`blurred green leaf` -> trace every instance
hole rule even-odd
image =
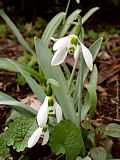
[[[87,90],[88,90],[88,91],[85,97],[84,101],[84,105],[82,106],[81,113],[81,121],[84,120],[89,110],[90,112],[91,110],[91,114],[94,114],[96,110],[97,98],[96,90],[97,88],[97,77],[98,79],[97,72],[97,68],[95,64],[92,72],[90,76],[90,79]]]
[[[30,107],[26,105],[21,102],[20,102],[8,95],[2,92],[0,92],[0,105],[7,105],[7,106],[12,108],[17,111],[18,111],[23,114],[28,115],[35,116],[37,113],[35,110]]]
[[[7,141],[4,136],[4,134],[3,132],[0,136],[0,160],[4,160],[9,156],[9,152],[10,150],[7,146]]]
[[[97,54],[98,54],[101,47],[102,42],[103,38],[101,37],[93,43],[90,47],[89,50],[90,50],[93,57],[93,60],[95,60],[97,56]],[[89,72],[89,70],[86,66],[84,73],[84,78],[83,79],[85,80]]]
[[[88,19],[89,18],[98,10],[99,10],[99,7],[95,7],[91,9],[82,17],[82,24],[84,24]]]
[[[3,69],[11,71],[13,71],[21,73],[21,75],[25,78],[26,82],[30,85],[29,86],[36,95],[41,102],[44,100],[45,96],[45,94],[43,90],[39,84],[34,80],[30,74],[30,72],[33,72],[27,68],[26,70],[26,67],[20,64],[19,64],[13,60],[9,59],[0,58],[0,68]]]
[[[89,155],[92,159],[93,160],[106,160],[107,158],[107,153],[103,147],[95,147],[97,148],[92,148],[89,153]]]
[[[70,15],[66,20],[62,30],[60,34],[60,37],[63,37],[67,32],[71,26],[72,25],[73,25],[74,20],[77,18],[81,11],[82,10],[78,9],[76,10],[70,14]]]
[[[83,153],[84,151],[84,147],[81,135],[80,129],[75,126],[71,121],[65,120],[63,121],[62,121],[57,125],[53,131],[53,132],[50,138],[50,145],[52,149],[56,154],[60,154],[61,153],[66,154],[66,160],[74,160],[79,153],[85,154]]]
[[[29,45],[25,39],[24,39],[22,35],[19,31],[15,25],[11,20],[1,8],[0,10],[0,15],[10,28],[13,32],[17,38],[20,44],[28,51],[34,55],[35,54],[33,50]]]
[[[120,125],[119,124],[111,123],[109,124],[105,127],[104,135],[105,133],[106,136],[110,136],[116,138],[120,138]]]
[[[48,24],[42,36],[42,40],[45,45],[48,46],[49,43],[51,38],[55,32],[58,27],[59,27],[61,23],[64,18],[65,14],[64,12],[61,12],[59,13],[54,17],[53,18]]]

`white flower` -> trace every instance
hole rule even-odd
[[[48,144],[47,143],[49,139],[49,131],[48,129],[46,130],[43,129],[46,127],[48,118],[48,106],[49,108],[48,103],[49,98],[50,97],[46,96],[44,101],[39,110],[37,116],[37,122],[39,127],[35,130],[30,138],[29,137],[28,144],[28,148],[32,148],[37,143],[41,136],[43,138],[42,145]],[[53,110],[53,112],[54,112],[56,116],[57,122],[58,124],[62,119],[62,111],[60,106],[54,99],[54,105],[52,106]]]
[[[79,5],[80,1],[80,0],[76,0],[76,1]]]
[[[93,60],[91,52],[89,50],[83,43],[79,42],[81,44],[77,45],[77,47],[74,54],[74,59],[77,59],[79,55],[80,51],[82,51],[83,57],[87,66],[88,67],[90,71],[92,71],[93,65]]]
[[[36,129],[33,133],[31,137],[29,138],[28,143],[28,148],[32,148],[34,145],[35,147],[35,145],[38,141],[42,134],[42,132],[43,128],[40,128],[40,127]]]
[[[71,35],[58,39],[53,46],[53,51],[55,51],[54,55],[51,62],[51,65],[58,65],[64,62],[65,58],[66,58],[68,53],[69,53],[70,49],[73,49],[74,55],[74,59],[77,60],[81,50],[85,61],[85,62],[89,69],[91,71],[93,67],[93,60],[92,55],[88,48],[81,42],[79,41],[77,36],[73,34],[74,35]]]
[[[74,38],[76,39],[78,37],[74,35],[70,35],[65,37],[64,37],[57,40],[53,46],[53,51],[55,51],[55,53],[52,59],[51,64],[52,65],[58,65],[64,62],[65,58],[66,58],[69,51],[69,49],[74,48],[76,47],[74,46],[76,45],[72,44],[71,39]]]
[[[46,96],[44,101],[39,110],[37,116],[37,122],[40,128],[41,126],[42,128],[46,125],[48,118],[48,97]]]

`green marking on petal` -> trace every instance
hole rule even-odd
[[[77,46],[78,41],[78,37],[75,35],[71,35],[70,39],[70,43],[73,45]]]

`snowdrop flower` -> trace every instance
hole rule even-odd
[[[76,0],[76,1],[79,5],[80,1],[80,0]]]
[[[70,50],[71,49],[75,50],[78,40],[77,36],[75,35],[68,35],[70,36],[66,36],[57,40],[54,44],[53,47],[53,51],[55,51],[55,53],[52,59],[51,64],[52,65],[58,65],[64,62],[65,58],[66,58],[68,53]]]
[[[46,129],[48,118],[48,106],[49,108],[48,104],[49,98],[50,97],[46,96],[44,101],[39,110],[37,116],[37,122],[39,127],[35,130],[30,138],[29,137],[28,144],[28,148],[32,148],[37,143],[41,136],[43,138],[42,145],[48,144],[47,143],[49,139],[49,131],[50,130]],[[62,119],[62,111],[60,106],[54,99],[54,105],[52,107],[54,112],[56,116],[57,123],[59,123]]]
[[[73,34],[74,35],[70,35],[59,39],[54,43],[53,47],[53,51],[55,51],[54,55],[51,62],[51,65],[58,65],[64,62],[64,61],[67,56],[67,55],[70,51],[72,49],[74,53],[74,57],[75,61],[77,60],[80,53],[81,52],[82,52],[85,62],[89,69],[91,71],[93,67],[93,59],[91,54],[89,50],[83,43],[79,41],[77,36]]]

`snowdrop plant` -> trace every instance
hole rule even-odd
[[[38,64],[38,69],[36,72],[30,67],[20,64],[14,60],[6,59],[0,59],[0,68],[20,73],[24,78],[29,85],[31,89],[37,97],[42,103],[38,112],[36,113],[34,110],[28,109],[29,107],[18,101],[4,94],[0,93],[0,104],[5,104],[11,106],[15,109],[34,116],[37,121],[37,129],[33,131],[29,137],[27,143],[26,147],[31,148],[38,142],[41,137],[42,141],[42,145],[49,144],[55,154],[66,154],[66,160],[74,160],[77,156],[84,157],[87,155],[87,150],[91,150],[83,139],[90,139],[91,133],[94,135],[95,130],[92,127],[90,123],[90,118],[95,112],[97,100],[96,92],[97,80],[97,69],[95,64],[94,66],[94,61],[99,51],[102,41],[101,37],[97,40],[88,48],[84,45],[84,37],[82,24],[89,18],[89,13],[87,13],[87,17],[81,18],[81,24],[80,21],[80,10],[76,10],[67,18],[66,13],[62,12],[55,16],[50,22],[47,26],[40,40],[39,38],[34,38],[35,46],[35,63]],[[71,72],[66,64],[60,66],[66,59],[68,54],[73,54],[74,64]],[[39,83],[39,68],[41,69],[44,75],[45,79],[44,87]],[[46,81],[50,80],[52,79],[51,85],[50,85],[52,92],[51,94],[45,93],[45,89],[47,86]],[[53,123],[56,125],[52,125],[52,130],[50,127],[50,117],[54,117]],[[56,37],[58,38],[51,38],[55,41],[52,48],[50,44],[51,37]],[[88,83],[86,89],[84,93],[84,82],[86,79]],[[75,31],[76,26],[78,30],[77,35]],[[93,144],[94,138],[92,137],[91,143]],[[85,130],[87,134],[83,135]],[[23,39],[19,42],[23,43]],[[59,85],[55,85],[57,81]],[[87,129],[91,129],[89,133]],[[89,124],[86,128],[86,126],[89,122]],[[94,10],[92,14],[96,11]],[[60,24],[62,26],[59,28]]]

